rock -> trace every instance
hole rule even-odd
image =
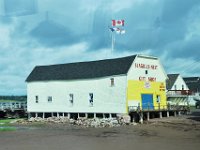
[[[33,118],[33,117],[28,120],[30,122],[43,122],[60,123],[69,123],[73,125],[83,126],[88,127],[95,127],[93,128],[102,127],[114,127],[122,125],[126,125],[130,124],[130,116],[128,115],[117,115],[117,118],[92,118],[80,117],[76,119],[78,120],[70,119],[66,118],[68,117],[53,117],[45,118],[37,117]],[[136,124],[131,124],[134,125]]]
[[[134,122],[133,122],[131,123],[130,124],[130,125],[134,125],[134,126],[138,124]]]
[[[75,124],[76,121],[72,119],[70,119],[69,122],[71,124]]]
[[[119,124],[122,125],[126,125],[130,124],[130,120],[131,120],[129,115],[123,115],[119,114],[121,115],[117,115],[117,119]]]

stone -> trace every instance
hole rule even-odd
[[[76,119],[78,120],[70,119],[67,117],[51,117],[47,118],[35,117],[36,118],[31,117],[28,121],[29,122],[39,122],[62,123],[69,123],[73,125],[75,125],[89,127],[99,128],[104,127],[114,127],[124,125],[129,125],[130,123],[130,116],[128,115],[123,115],[119,114],[121,115],[117,115],[117,118],[92,118],[80,117]],[[134,123],[133,125],[135,125]]]

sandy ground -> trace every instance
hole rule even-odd
[[[74,126],[63,124],[50,124],[43,126],[21,126],[17,131],[1,132],[0,135],[0,150],[126,150],[124,149],[131,150],[137,149],[144,150],[151,150],[155,149],[166,150],[200,150],[200,111],[196,112],[189,116],[174,117],[159,119],[154,119],[143,125],[117,127],[111,128],[86,128]]]

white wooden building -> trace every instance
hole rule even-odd
[[[190,93],[189,89],[187,85],[180,74],[168,74],[167,87],[167,101],[172,105],[182,105],[187,106],[189,103],[189,97]]]
[[[151,97],[150,102],[153,107],[158,105],[158,96],[159,98],[159,103],[166,106],[166,98],[165,83],[167,76],[158,58],[157,57],[138,55],[136,55],[120,58],[109,59],[86,62],[82,62],[63,64],[44,66],[36,66],[27,78],[26,80],[27,84],[27,107],[28,113],[32,116],[38,116],[42,117],[57,116],[80,117],[78,116],[94,117],[100,115],[111,117],[117,114],[129,114],[129,107],[145,106],[144,97]]]

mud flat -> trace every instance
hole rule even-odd
[[[174,117],[159,119],[154,119],[149,121],[142,125],[132,125],[115,127],[97,128],[87,128],[79,126],[76,126],[64,123],[35,124],[17,125],[15,126],[19,127],[16,131],[0,132],[0,149],[3,150],[67,150],[121,150],[129,149],[132,150],[136,149],[147,150],[145,149],[152,150],[158,149],[163,150],[199,150],[200,146],[200,122],[199,117],[193,116],[182,116],[178,117]]]

